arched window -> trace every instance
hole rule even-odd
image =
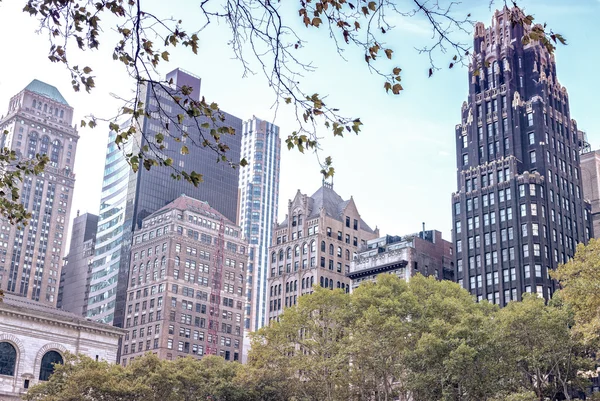
[[[324,252],[326,251],[326,245],[325,241],[322,241],[321,244],[321,251]]]
[[[139,269],[140,272],[144,271],[144,265],[145,264],[141,263]]]
[[[63,118],[64,116],[64,110],[61,110],[60,113],[60,118]]]
[[[33,108],[36,108],[36,102],[37,104],[36,99],[34,99],[32,105]]]
[[[276,262],[276,254],[274,251],[272,254],[272,259],[271,257],[272,263],[274,263]]]
[[[155,259],[154,262],[154,266],[152,267],[157,268],[158,268],[158,259]]]
[[[43,136],[41,140],[41,145],[39,154],[46,155],[48,154],[49,142],[49,137],[47,136]]]
[[[0,342],[0,375],[14,376],[15,372],[17,353],[15,347],[11,344],[7,342]]]
[[[284,258],[284,252],[282,248],[279,252],[279,259],[281,262]]]
[[[314,253],[316,250],[316,245],[314,239],[311,243],[310,247],[311,251],[311,253]]]
[[[347,248],[346,251],[346,260],[350,260],[350,252]]]
[[[29,136],[28,147],[27,153],[29,158],[31,159],[35,157],[37,150],[37,145],[38,141],[37,134],[33,133],[33,134]]]
[[[175,258],[175,266],[179,266],[180,264],[180,259],[177,255]]]
[[[166,258],[164,255],[161,260],[161,266],[164,267],[166,266]]]
[[[338,257],[342,257],[342,249],[343,248],[339,247],[337,249],[337,255]]]
[[[308,252],[308,245],[309,244],[305,243],[303,245],[302,251],[303,255],[306,255]]]
[[[43,111],[46,112],[47,112],[47,104],[44,104]]]
[[[332,289],[333,289],[333,285],[334,281],[332,278],[329,283],[329,288]]]
[[[300,250],[299,245],[296,245],[294,249],[294,256],[298,257],[300,254]]]
[[[329,253],[330,255],[334,255],[334,246],[335,245],[331,244],[329,246]]]
[[[302,281],[302,289],[305,289],[305,278],[303,278]]]
[[[291,247],[288,247],[286,251],[286,257],[287,259],[291,259],[292,257],[292,251]]]
[[[54,140],[52,144],[52,150],[50,158],[52,162],[58,163],[60,148],[60,143],[58,140]]]
[[[311,289],[314,284],[314,276],[311,276],[311,277],[310,283]]]
[[[329,287],[329,279],[327,278],[325,278],[325,286],[324,286],[325,288]]]
[[[324,277],[320,277],[320,286],[323,287],[324,287]]]
[[[56,351],[48,351],[42,358],[41,362],[39,380],[46,381],[48,380],[54,371],[54,364],[63,364],[63,359],[61,355]]]

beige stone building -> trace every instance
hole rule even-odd
[[[9,132],[1,138],[1,146],[15,150],[20,159],[32,159],[38,154],[47,155],[49,159],[45,172],[37,176],[27,176],[20,187],[20,196],[25,208],[32,216],[26,228],[9,224],[5,219],[0,220],[0,288],[7,292],[21,295],[32,300],[55,306],[59,287],[60,271],[63,259],[75,178],[73,171],[78,135],[76,128],[72,125],[73,110],[55,87],[34,79],[26,88],[10,99],[8,113],[0,121],[0,130]]]
[[[268,285],[268,312],[269,320],[276,318],[288,306],[295,305],[299,296],[311,292],[314,284],[331,289],[341,288],[349,291],[351,281],[345,274],[349,272],[351,262],[359,246],[379,236],[379,229],[372,230],[362,219],[352,198],[344,200],[334,191],[332,185],[325,182],[311,197],[298,191],[294,199],[289,201],[287,215],[283,222],[277,225],[274,230],[272,244],[269,250],[270,258]]]
[[[112,326],[90,321],[71,313],[59,310],[19,296],[7,294],[0,304],[0,401],[19,400],[29,387],[41,380],[47,380],[53,370],[52,363],[62,363],[65,352],[85,355],[97,360],[105,360],[115,364],[117,358],[119,341],[126,331]]]
[[[188,355],[199,357],[208,353],[222,356],[225,360],[241,360],[244,316],[247,254],[247,242],[242,238],[241,229],[204,202],[183,195],[144,219],[141,228],[134,232],[125,315],[125,327],[127,331],[121,350],[121,362],[124,366],[134,358],[153,351],[160,358],[169,360]],[[220,260],[221,269],[216,268]]]
[[[600,150],[585,152],[580,155],[580,164],[582,180],[582,185],[584,198],[590,202],[592,210],[591,209],[593,228],[593,236],[597,238],[600,236]]]

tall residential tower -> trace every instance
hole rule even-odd
[[[183,138],[179,129],[171,124],[171,135],[165,135],[162,150],[153,150],[157,157],[170,157],[177,168],[187,171],[195,171],[202,174],[204,181],[196,187],[185,181],[171,178],[172,170],[165,167],[155,167],[148,171],[141,167],[137,173],[133,173],[123,154],[138,151],[165,128],[154,119],[145,119],[141,122],[144,137],[138,131],[138,136],[128,141],[125,149],[119,149],[115,143],[116,132],[109,133],[95,252],[87,311],[89,318],[122,327],[124,317],[132,235],[134,229],[141,228],[142,220],[184,193],[193,198],[207,202],[231,221],[236,221],[238,202],[238,170],[231,167],[226,163],[216,163],[216,156],[209,149],[189,144],[190,155],[183,155],[180,150],[183,142],[190,141],[201,143],[200,132],[195,121],[184,119],[181,129],[189,135]],[[141,86],[141,97],[148,112],[152,114],[160,109],[177,122],[178,107],[172,97],[164,90],[153,91]],[[224,120],[221,124],[235,128],[236,136],[222,136],[222,142],[229,147],[228,157],[235,162],[239,161],[242,126],[242,120],[223,112]],[[172,80],[173,85],[179,88],[183,86],[193,88],[192,97],[199,101],[200,95],[200,78],[177,69],[166,75],[168,80]]]
[[[265,325],[267,294],[266,290],[268,266],[268,250],[271,243],[273,226],[277,222],[279,190],[280,158],[280,148],[279,127],[266,121],[254,117],[243,124],[242,153],[249,163],[240,173],[240,215],[239,222],[245,237],[249,240],[250,246],[247,280],[246,330],[254,331]]]
[[[75,179],[73,168],[78,137],[77,129],[72,125],[73,109],[55,87],[34,79],[26,88],[11,98],[7,115],[0,120],[0,132],[7,131],[7,135],[2,136],[0,145],[15,151],[20,159],[32,159],[37,153],[47,155],[50,160],[44,172],[37,176],[27,176],[20,185],[20,200],[32,217],[26,227],[11,225],[3,218],[1,224],[3,241],[0,250],[0,287],[8,293],[14,293],[52,306],[56,304],[66,236]]]
[[[456,279],[476,297],[503,305],[512,300],[520,300],[523,292],[535,292],[548,300],[557,287],[547,273],[573,256],[577,243],[587,242],[592,233],[589,204],[583,201],[576,122],[571,119],[567,89],[558,83],[554,56],[536,40],[523,45],[522,38],[532,27],[511,24],[511,13],[522,12],[516,8],[505,8],[501,11],[495,11],[490,28],[477,22],[474,37],[474,50],[469,68],[469,97],[462,107],[462,121],[456,128],[458,190],[452,197]]]

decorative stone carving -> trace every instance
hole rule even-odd
[[[472,109],[469,109],[469,111],[467,119],[467,125],[470,125],[473,121],[473,116]]]
[[[518,91],[515,91],[512,103],[512,106],[515,110],[517,107],[522,105],[522,101],[520,95]]]

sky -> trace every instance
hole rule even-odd
[[[323,156],[332,156],[336,172],[333,181],[335,191],[345,199],[353,197],[363,218],[370,226],[379,228],[381,234],[402,235],[419,231],[424,221],[427,229],[438,229],[449,241],[451,226],[450,196],[456,190],[455,125],[460,122],[460,108],[468,93],[467,68],[459,66],[439,71],[428,79],[429,59],[414,49],[430,43],[431,33],[426,22],[420,17],[394,19],[395,28],[386,35],[386,45],[394,51],[394,64],[402,68],[402,92],[398,97],[384,92],[382,79],[369,72],[361,53],[348,48],[341,58],[325,30],[308,30],[300,25],[299,31],[309,41],[300,54],[303,60],[311,62],[318,68],[301,79],[307,93],[327,94],[327,104],[339,108],[344,115],[360,117],[364,125],[360,134],[322,140]],[[49,44],[47,35],[37,33],[38,22],[21,11],[25,1],[0,2],[0,35],[3,39],[3,59],[0,63],[0,115],[6,112],[10,98],[35,78],[57,87],[75,110],[75,123],[91,113],[100,117],[113,117],[122,104],[116,97],[129,98],[133,87],[124,70],[111,56],[115,35],[106,28],[98,51],[73,54],[71,61],[92,67],[97,87],[90,93],[75,93],[70,86],[70,75],[63,66],[51,63],[47,58]],[[597,93],[600,88],[600,54],[593,28],[600,18],[600,0],[520,0],[519,4],[539,22],[547,22],[549,27],[566,37],[568,45],[557,48],[556,58],[559,81],[568,89],[572,116],[587,134],[593,148],[600,148],[600,117]],[[265,79],[259,74],[244,77],[243,68],[228,46],[228,27],[214,22],[200,34],[198,55],[179,50],[171,51],[170,63],[164,63],[160,70],[164,74],[178,66],[202,78],[201,94],[224,110],[245,120],[253,116],[272,121],[280,127],[283,138],[297,128],[291,106],[272,107],[275,99]],[[71,218],[79,212],[98,213],[108,129],[106,123],[100,123],[96,129],[79,128],[79,140],[75,164],[76,183]],[[286,214],[288,200],[294,197],[297,190],[310,195],[321,185],[320,168],[314,155],[289,151],[283,146],[281,160],[279,214],[280,221]],[[199,15],[195,0],[167,2],[148,0],[143,3],[160,15],[182,19],[186,27],[198,27]],[[471,14],[473,19],[489,24],[492,13],[486,0],[464,0],[456,9],[457,15]],[[436,54],[435,62],[444,67],[452,55]],[[456,33],[458,38],[471,43],[471,34]],[[399,6],[411,3],[407,0],[397,0]],[[294,21],[297,14],[292,7],[290,15]]]

